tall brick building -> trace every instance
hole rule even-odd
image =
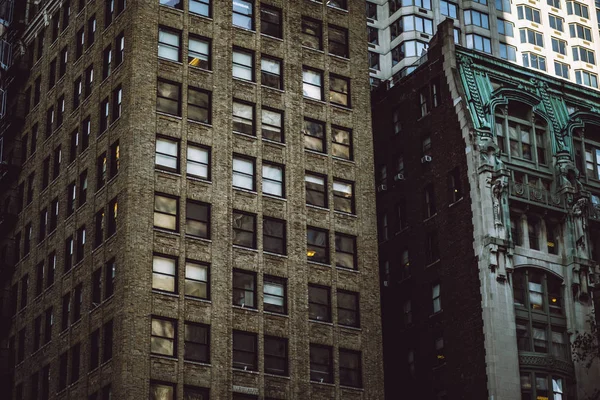
[[[440,25],[427,54],[418,61],[413,72],[398,82],[378,89],[373,96],[373,112],[381,270],[386,398],[527,400],[532,399],[585,399],[597,388],[598,360],[589,368],[572,356],[570,345],[580,334],[591,332],[590,321],[594,316],[593,293],[598,274],[600,227],[600,96],[597,92],[455,45],[451,20]]]
[[[5,28],[1,48],[0,197],[0,256],[2,284],[1,356],[2,398],[16,399],[318,399],[383,399],[383,380],[374,183],[364,1],[204,0],[3,0],[0,7]]]

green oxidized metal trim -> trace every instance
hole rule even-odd
[[[481,80],[475,77],[475,74],[473,68],[473,59],[465,55],[457,54],[457,59],[459,67],[459,72],[465,93],[468,107],[469,108],[475,129],[481,136],[486,136],[491,137],[491,124],[488,118],[488,114],[484,108],[484,102],[481,96],[480,90]]]

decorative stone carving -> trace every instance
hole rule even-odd
[[[505,177],[502,176],[495,180],[492,186],[492,195],[494,218],[494,222],[495,226],[504,226],[505,224],[506,213],[504,211],[504,205],[507,204],[508,192],[508,184]]]
[[[586,213],[588,204],[588,199],[585,197],[581,197],[573,204],[572,211],[574,222],[574,230],[576,245],[578,249],[585,250],[586,246],[586,242],[585,241],[586,237],[587,225],[587,217]]]

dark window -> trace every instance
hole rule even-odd
[[[329,236],[328,231],[321,229],[309,227],[307,229],[307,258],[309,261],[318,262],[322,263],[329,264]]]
[[[57,59],[55,57],[50,63],[48,81],[48,90],[52,89],[55,85],[56,81],[57,63]]]
[[[339,233],[335,232],[335,243],[336,249],[335,258],[336,266],[339,267],[353,269],[357,269],[356,244],[356,237]]]
[[[25,228],[24,247],[24,256],[28,255],[30,252],[33,233],[33,228],[31,223],[28,223]]]
[[[44,43],[45,35],[43,30],[38,34],[37,39],[37,60],[38,60],[42,57],[44,48]]]
[[[304,145],[305,149],[313,150],[324,153],[326,151],[325,138],[325,124],[321,122],[305,118],[304,121],[303,134],[304,132]]]
[[[333,383],[333,360],[331,347],[313,344],[310,344],[310,380],[325,383]]]
[[[176,321],[157,317],[152,317],[151,322],[152,327],[151,336],[151,353],[168,356],[176,356],[177,354],[176,348],[177,342],[176,336],[177,332]]]
[[[55,274],[56,268],[56,254],[57,253],[53,252],[48,256],[47,271],[47,275],[46,286],[47,288],[53,285],[54,281]]]
[[[158,290],[175,293],[177,290],[177,259],[165,256],[153,255],[153,265],[152,288]]]
[[[194,88],[190,86],[188,88],[188,119],[209,124],[211,123],[211,94],[210,92]]]
[[[251,30],[255,29],[254,28],[254,4],[253,0],[235,0],[233,3],[233,25],[239,27]]]
[[[110,165],[109,172],[110,178],[113,178],[118,172],[120,168],[120,147],[118,139],[117,141],[112,144],[110,148]]]
[[[281,9],[275,8],[261,3],[260,8],[261,29],[261,33],[267,35],[280,38],[282,37],[282,14]]]
[[[350,213],[354,213],[354,184],[350,182],[339,180],[334,179],[333,184],[334,210],[339,211]]]
[[[80,360],[81,354],[80,348],[81,348],[80,344],[76,344],[70,349],[71,355],[71,364],[70,381],[70,385],[78,381],[80,376]]]
[[[91,286],[92,284],[92,293],[91,297],[92,307],[95,307],[101,303],[102,287],[102,272],[101,268],[99,268],[93,272],[92,277]]]
[[[91,133],[91,119],[88,115],[88,117],[84,119],[81,125],[81,144],[80,151],[82,152],[87,149],[89,145],[89,141]]]
[[[89,367],[90,371],[93,370],[99,366],[100,354],[100,329],[96,329],[90,336],[90,365]]]
[[[343,57],[348,58],[349,54],[348,39],[348,30],[344,28],[332,25],[328,25],[328,30],[329,53],[332,54]]]
[[[94,242],[94,247],[97,247],[103,243],[104,237],[105,215],[104,209],[102,209],[96,213],[95,218]]]
[[[105,28],[109,26],[112,22],[114,14],[115,8],[115,0],[105,0],[104,24]]]
[[[209,400],[209,389],[197,387],[186,385],[184,385],[184,400]],[[192,2],[195,0],[189,0]]]
[[[102,134],[108,127],[110,106],[108,97],[107,97],[101,101],[99,116],[100,114],[99,133],[98,135]]]
[[[195,236],[203,238],[210,238],[210,205],[189,200],[186,201],[186,226],[185,231],[187,235]]]
[[[49,184],[49,180],[50,180],[49,176],[50,172],[50,156],[46,157],[43,162],[42,175],[42,190],[44,190]]]
[[[27,274],[21,278],[21,287],[20,310],[24,309],[27,305],[28,301],[28,291],[29,275]]]
[[[350,79],[330,74],[330,82],[329,99],[331,103],[336,104],[347,107],[351,107],[350,96]]]
[[[41,340],[42,324],[42,316],[40,315],[34,319],[34,329],[33,346],[32,350],[33,352],[37,351],[40,347]],[[35,396],[34,399],[36,398]]]
[[[332,155],[343,159],[350,160],[353,158],[352,143],[352,133],[350,129],[339,127],[333,126],[331,127],[332,137]]]
[[[362,382],[361,353],[356,351],[341,349],[339,351],[339,361],[340,385],[354,387],[362,387]]]
[[[64,95],[62,95],[58,100],[57,104],[56,113],[56,124],[57,130],[63,124],[65,111],[65,102]]]
[[[81,27],[77,33],[76,38],[76,49],[75,60],[79,59],[82,55],[85,41],[85,31],[84,27]]]
[[[308,285],[309,311],[309,319],[324,322],[331,322],[331,299],[330,288],[311,284]]]
[[[264,336],[264,373],[287,376],[288,374],[288,350],[287,352],[288,343],[287,339],[278,337],[268,336]]]
[[[116,262],[114,258],[110,260],[105,264],[105,284],[104,288],[105,288],[104,298],[107,299],[113,295],[115,287],[116,269]]]
[[[46,138],[50,137],[53,133],[53,132],[55,125],[55,111],[53,106],[47,110],[46,117]]]
[[[257,369],[257,335],[249,332],[235,331],[234,329],[233,334],[233,367],[245,370],[256,371]]]
[[[68,365],[68,352],[66,351],[60,355],[59,362],[59,369],[58,390],[61,391],[65,389],[67,384],[67,379],[68,373],[67,369]]]
[[[274,58],[263,55],[261,58],[261,84],[270,87],[278,89],[283,89],[283,74],[282,61]]]
[[[450,172],[448,176],[448,182],[451,202],[453,203],[459,200],[463,196],[460,175],[460,171],[457,167]]]
[[[82,77],[80,75],[76,80],[73,85],[73,110],[76,110],[79,106],[81,102],[81,98],[83,89]]]
[[[52,333],[53,317],[52,307],[51,307],[45,310],[44,338],[44,344],[49,343],[52,337]]]
[[[327,178],[324,176],[308,173],[306,173],[305,178],[306,200],[306,204],[327,208]]]
[[[245,247],[256,248],[256,215],[233,210],[233,244]]]
[[[284,314],[287,314],[287,279],[272,276],[264,275],[263,282],[263,294],[264,310],[266,311]]]
[[[257,304],[256,297],[256,274],[252,272],[239,270],[233,270],[233,305],[235,305],[243,307],[256,308]]]
[[[34,187],[35,173],[33,172],[28,176],[27,199],[27,204],[30,204],[33,200],[34,191]]]
[[[84,257],[85,252],[86,234],[86,229],[84,225],[77,230],[77,242],[76,259],[76,263],[78,263],[82,261]]]
[[[265,217],[263,219],[263,250],[269,252],[280,254],[286,254],[286,225],[285,221],[273,218]]]
[[[359,308],[359,294],[354,292],[339,290],[337,292],[338,322],[341,325],[356,327],[360,327]]]
[[[45,263],[41,262],[36,266],[36,286],[35,295],[36,297],[40,295],[41,294],[43,290],[44,270],[44,264]]]
[[[67,187],[67,217],[74,213],[74,209],[75,211],[76,190],[76,186],[75,182],[71,182]]]
[[[53,158],[53,177],[52,175],[53,180],[57,178],[60,172],[60,167],[62,159],[62,155],[61,146],[59,145],[58,147],[54,149]]]
[[[68,61],[68,50],[67,46],[66,46],[62,48],[60,54],[59,71],[59,78],[61,78],[65,75],[67,67]]]
[[[176,384],[167,383],[151,382],[150,385],[150,400],[176,400]],[[161,0],[161,4],[171,5],[173,7],[180,8],[183,1],[179,0]]]
[[[57,41],[60,30],[60,16],[59,12],[57,12],[52,16],[51,25],[51,42]]]
[[[83,301],[83,284],[80,283],[75,287],[72,302],[73,302],[73,306],[71,318],[73,323],[77,321],[81,318],[81,314]]]
[[[78,207],[82,206],[86,202],[87,198],[87,188],[88,184],[87,173],[87,169],[80,174],[79,179],[79,196]]]
[[[93,44],[95,40],[96,24],[96,16],[94,15],[88,20],[87,25],[87,48],[88,48]]]
[[[62,296],[62,308],[61,329],[63,330],[67,329],[69,325],[70,320],[69,316],[71,309],[70,297],[70,293],[68,293]]]
[[[338,8],[342,9],[347,10],[347,0],[328,0],[326,4],[330,7]]]
[[[209,265],[190,261],[186,261],[185,268],[185,295],[193,297],[207,299],[210,297],[209,286]]]
[[[73,256],[74,258],[75,246],[73,236],[69,236],[65,241],[65,250],[64,271],[65,273],[69,271],[70,271],[74,261]]]
[[[159,79],[157,83],[157,102],[156,107],[157,111],[175,115],[181,116],[181,84],[177,83],[169,82]]]
[[[120,86],[112,91],[112,122],[117,121],[115,120],[119,119],[122,114],[123,91],[121,87]]]
[[[437,232],[433,231],[428,233],[427,232],[425,246],[426,244],[426,261],[425,259],[426,264],[431,264],[439,260],[440,258]]]
[[[320,50],[322,50],[322,22],[305,17],[302,17],[301,27],[302,37],[302,45],[308,47]]]
[[[113,320],[106,322],[103,326],[103,357],[101,361],[106,362],[112,358],[113,350],[113,335],[114,337],[113,328]]]
[[[41,95],[41,77],[39,77],[35,80],[34,85],[34,97],[33,101],[34,107],[38,105],[40,101]]]
[[[206,325],[188,322],[185,322],[185,327],[184,359],[198,362],[209,363],[210,361],[210,331],[208,326]]]
[[[86,68],[85,74],[85,78],[84,95],[86,99],[90,94],[91,94],[93,86],[94,78],[94,72],[93,65],[91,65]]]
[[[435,196],[432,184],[428,184],[425,188],[424,192],[424,196],[425,218],[429,218],[436,214]]]
[[[103,67],[102,76],[103,80],[107,78],[111,73],[112,53],[111,44],[104,49],[103,54]]]
[[[125,42],[124,33],[122,32],[116,37],[115,41],[115,45],[114,64],[115,68],[121,64],[124,60]]]

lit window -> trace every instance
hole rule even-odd
[[[176,399],[175,392],[175,384],[160,383],[156,382],[150,382],[150,400],[172,400]],[[181,4],[183,0],[161,0],[161,4],[165,4],[174,3],[178,5]],[[180,9],[180,6],[176,7]]]
[[[329,264],[329,232],[325,230],[316,228],[308,227],[307,230],[307,260],[309,261],[318,262],[326,264]]]
[[[210,70],[211,66],[210,57],[210,48],[211,44],[209,39],[202,38],[193,36],[190,35],[189,39],[188,54],[188,64],[195,67],[199,67],[205,69]]]
[[[189,0],[189,11],[192,13],[208,17],[211,17],[211,1],[209,0]],[[176,0],[179,1],[181,0]]]
[[[255,165],[254,160],[237,156],[233,156],[233,187],[255,191],[255,182],[254,175]]]
[[[432,294],[433,312],[436,313],[441,311],[442,310],[441,305],[441,299],[440,284],[434,284],[432,287]]]
[[[253,52],[247,51],[240,49],[233,49],[233,77],[249,81],[254,81],[254,56]]]
[[[191,176],[209,180],[210,178],[210,152],[208,148],[188,144],[187,153],[187,174]]]
[[[279,197],[284,197],[284,174],[283,167],[279,165],[263,162],[262,173],[263,178],[262,183],[263,194],[268,194]]]
[[[158,48],[158,57],[178,62],[181,61],[180,48],[181,35],[179,32],[172,30],[167,29],[169,28],[159,27]]]
[[[310,69],[303,67],[303,96],[318,100],[323,100],[323,76],[322,72]]]
[[[176,279],[177,275],[177,264],[176,259],[163,256],[154,255],[153,260],[152,288],[158,290],[175,293],[177,290],[177,283]]]
[[[209,299],[209,274],[208,265],[189,261],[186,261],[185,268],[185,295],[192,297],[205,299]]]

